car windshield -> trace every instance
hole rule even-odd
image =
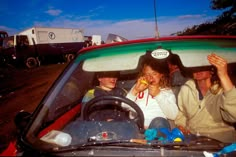
[[[126,98],[108,95],[102,96],[98,96],[86,102],[84,98],[88,92],[95,92],[91,90],[99,86],[99,80],[100,76],[109,76],[116,77],[116,87],[122,88],[127,92],[131,90],[140,74],[142,70],[142,65],[146,57],[151,57],[161,61],[166,61],[171,55],[176,54],[180,58],[182,66],[189,70],[199,68],[212,68],[207,59],[207,55],[214,53],[221,56],[227,60],[229,64],[230,75],[235,82],[235,66],[236,60],[235,56],[236,52],[236,38],[199,37],[191,38],[178,37],[176,38],[150,39],[107,44],[90,48],[86,48],[80,51],[74,61],[70,63],[46,95],[35,112],[31,122],[26,131],[24,137],[24,141],[36,149],[44,150],[55,153],[68,152],[70,150],[81,152],[94,146],[98,147],[102,146],[104,151],[106,151],[104,146],[109,146],[111,150],[119,147],[120,151],[124,148],[136,148],[138,154],[138,150],[152,151],[153,148],[159,149],[164,147],[169,150],[176,150],[189,151],[193,150],[192,154],[205,150],[215,151],[223,148],[226,144],[215,139],[196,135],[183,138],[179,137],[179,142],[175,142],[167,140],[161,141],[157,139],[153,140],[148,140],[145,134],[144,119],[142,111],[136,107],[134,102]],[[137,113],[132,118],[129,112],[122,108],[122,103],[129,106]],[[112,113],[112,117],[106,117],[108,112],[102,112],[105,107],[112,106],[115,108],[109,108],[109,113]],[[162,137],[167,138],[168,134]],[[170,69],[161,69],[165,71]],[[121,115],[124,115],[124,119]]]

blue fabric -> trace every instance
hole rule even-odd
[[[171,129],[170,125],[167,119],[166,119],[162,117],[157,117],[153,119],[150,124],[148,128],[149,129],[156,128],[156,129],[160,128],[164,128]]]
[[[183,140],[185,139],[183,134],[182,133],[178,128],[173,128],[175,129],[171,130],[168,128],[154,128],[150,129],[147,129],[144,134],[145,135],[145,139],[149,141],[156,140],[156,139],[160,141],[168,142],[172,142],[177,138],[181,138]]]
[[[145,134],[145,139],[149,141],[155,140],[157,137],[157,129],[147,129],[146,131],[145,129],[144,136]]]
[[[145,130],[144,135],[145,135],[145,139],[149,141],[156,140],[163,140],[167,139],[170,133],[169,129],[165,128],[151,128],[153,129],[149,129]]]
[[[159,131],[159,129],[163,128],[169,130],[170,130],[170,125],[167,119],[166,119],[162,117],[157,117],[153,119],[150,124],[148,128],[145,132],[144,135],[145,133],[146,140],[150,141],[153,140],[161,138],[159,137],[166,138],[166,134],[163,134],[165,133]]]
[[[232,143],[232,144],[225,147],[221,150],[220,151],[213,154],[214,157],[218,157],[224,154],[227,154],[231,152],[236,151],[236,143]]]

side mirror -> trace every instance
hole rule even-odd
[[[17,129],[17,133],[22,133],[25,128],[30,120],[31,116],[31,113],[25,111],[22,111],[18,112],[14,119],[14,122]]]

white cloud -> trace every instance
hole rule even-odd
[[[207,15],[203,15],[197,14],[199,15],[184,15],[177,17],[180,19],[196,19],[201,18],[206,16]]]
[[[139,19],[135,20],[128,20],[115,22],[111,21],[86,21],[88,22],[87,27],[84,27],[87,33],[92,34],[101,34],[106,37],[108,33],[112,33],[120,35],[128,39],[136,39],[150,37],[154,37],[156,33],[155,32],[155,21],[153,20]],[[158,20],[157,21],[158,29],[160,37],[161,36],[168,36],[179,31],[182,31],[187,28],[196,25],[198,25],[207,21],[208,21],[213,18],[206,17],[194,16],[199,18],[185,18],[179,19],[178,17],[166,18]]]
[[[7,30],[8,28],[4,26],[1,26],[0,24],[0,30]]]
[[[34,22],[33,26],[55,27],[74,28],[79,28],[83,29],[86,35],[91,35],[95,34],[98,35],[102,35],[103,40],[106,40],[107,35],[110,33],[119,35],[130,40],[135,39],[151,37],[155,37],[155,23],[154,19],[146,19],[126,20],[120,21],[98,20],[83,20],[79,17],[76,17],[76,19],[72,19],[65,16],[66,17],[60,17],[53,20],[41,22],[39,21]],[[209,17],[201,15],[184,15],[177,17],[160,17],[157,19],[159,34],[161,36],[168,36],[179,31],[182,31],[187,28],[196,25],[200,24],[213,19],[215,17]],[[61,12],[53,10],[49,12],[55,15]],[[21,31],[23,30],[18,30]]]
[[[61,10],[57,9],[50,9],[46,11],[46,13],[52,16],[57,16],[61,14],[63,12]]]
[[[105,8],[103,7],[105,6],[99,6],[93,9],[89,10],[90,13],[99,12],[103,12]]]
[[[7,35],[12,35],[18,32],[18,30],[14,28],[10,28],[5,26],[1,26],[0,24],[0,30],[3,30],[7,32],[9,34]]]

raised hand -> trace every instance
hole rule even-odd
[[[136,83],[132,91],[133,96],[134,95],[137,95],[138,93],[143,91],[148,88],[149,84],[146,78],[142,76],[142,77],[139,78]]]
[[[228,75],[227,72],[227,61],[221,57],[215,54],[211,54],[207,56],[207,58],[210,64],[214,65],[217,69],[217,73],[219,77],[223,76]]]
[[[217,68],[217,73],[219,78],[221,82],[222,88],[223,86],[224,91],[227,91],[233,88],[233,83],[232,83],[228,74],[227,67],[227,61],[221,57],[213,53],[213,54],[208,55],[207,58],[210,64],[211,64]]]

